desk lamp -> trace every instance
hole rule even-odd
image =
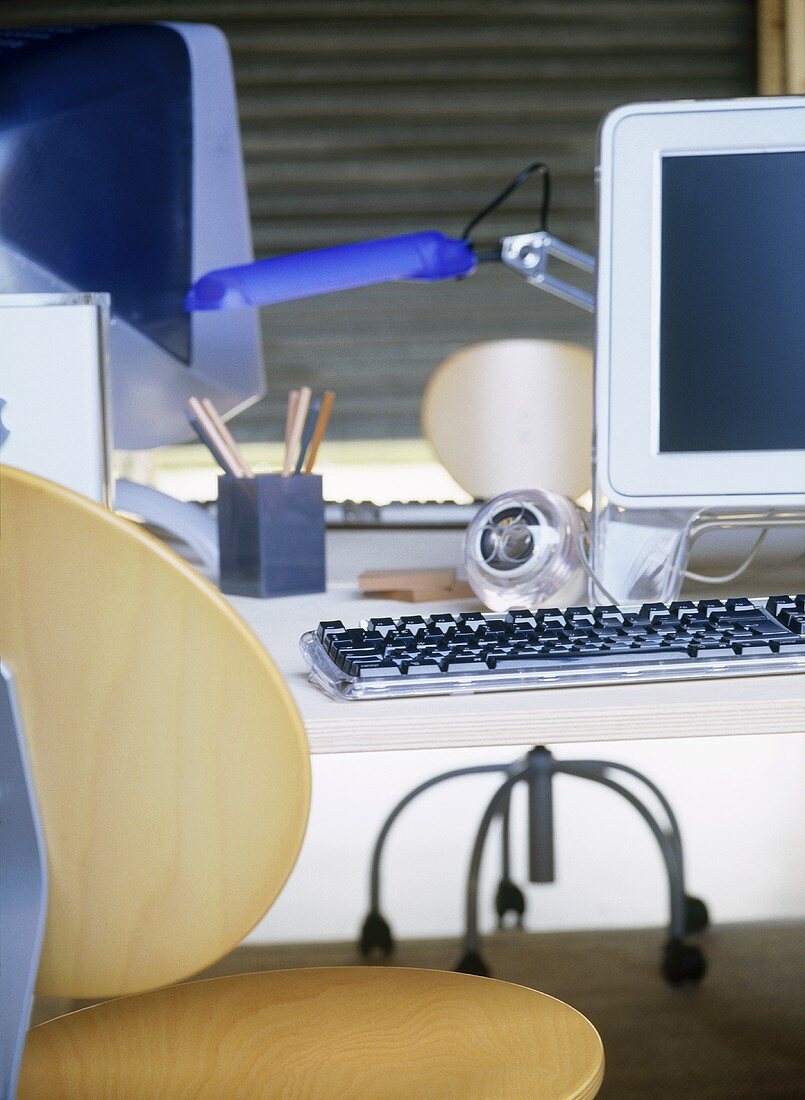
[[[533,285],[592,313],[594,296],[549,272],[550,256],[587,272],[595,271],[594,257],[560,240],[546,229],[550,193],[550,179],[547,166],[538,162],[531,164],[469,222],[460,238],[451,238],[433,230],[286,255],[211,271],[195,281],[184,301],[188,312],[225,311],[266,305],[380,283],[403,280],[428,281],[462,278],[474,273],[482,262],[502,262]],[[540,225],[538,231],[503,237],[492,250],[478,251],[470,236],[475,227],[537,171],[543,176],[543,188]]]
[[[304,252],[208,272],[192,286],[184,301],[187,311],[225,311],[266,305],[379,283],[402,280],[433,281],[471,276],[482,262],[502,262],[533,285],[588,311],[593,311],[593,295],[549,272],[550,256],[590,273],[595,270],[594,258],[557,238],[546,229],[550,196],[550,178],[547,166],[537,161],[528,166],[470,221],[459,239],[430,231]],[[585,524],[576,507],[556,494],[538,494],[541,510],[529,513],[518,496],[498,496],[476,518],[477,536],[467,544],[468,573],[474,589],[489,607],[509,606],[515,594],[523,599],[570,594],[565,582],[570,578],[574,599],[584,579],[576,545]],[[496,246],[482,252],[470,238],[476,226],[537,172],[543,179],[539,230],[500,238]],[[482,550],[492,538],[496,545],[504,529],[512,547],[517,538],[517,559],[493,560]],[[535,539],[536,524],[546,539]],[[529,523],[524,515],[541,517]],[[535,587],[535,577],[540,579],[539,593]]]

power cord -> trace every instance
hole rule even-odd
[[[684,578],[703,584],[720,584],[729,583],[739,577],[751,566],[762,546],[769,532],[769,528],[763,528],[747,556],[741,565],[730,573],[719,576],[701,574],[688,570],[684,570]],[[618,601],[612,595],[598,577],[589,559],[587,546],[590,536],[590,532],[583,532],[578,535],[577,546],[580,562],[584,571],[598,589],[612,605],[617,605]]]
[[[706,584],[717,584],[728,583],[738,578],[748,569],[756,557],[769,531],[768,527],[762,529],[751,550],[742,564],[731,573],[720,576],[714,576],[699,574],[689,570],[684,571],[685,578]]]
[[[618,602],[601,582],[592,566],[588,556],[587,543],[590,537],[590,532],[584,531],[577,536],[577,548],[581,565],[584,571],[598,589],[611,604],[617,606]]]

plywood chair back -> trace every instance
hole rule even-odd
[[[3,651],[16,678],[49,855],[51,895],[39,990],[61,996],[99,997],[166,985],[220,957],[241,939],[279,892],[299,849],[309,805],[309,758],[299,715],[266,652],[210,586],[150,537],[92,503],[36,478],[6,469],[1,480]],[[278,1096],[391,1100],[423,1095],[478,1100],[589,1100],[598,1091],[604,1069],[600,1038],[575,1010],[532,990],[465,975],[379,968],[335,968],[246,975],[186,983],[113,1000],[36,1026],[27,1036],[18,1100],[140,1100],[151,1097],[263,1100]]]
[[[0,553],[2,557],[0,651],[14,674],[46,840],[49,868],[49,905],[37,990],[46,995],[96,999],[155,988],[193,974],[229,952],[259,920],[281,889],[296,859],[306,826],[310,794],[309,754],[303,727],[291,695],[265,649],[210,584],[156,540],[116,515],[54,484],[6,467],[0,485]]]
[[[444,361],[433,374],[424,393],[421,411],[423,433],[454,480],[475,498],[490,498],[506,491],[530,488],[550,489],[574,499],[591,488],[592,405],[593,395],[592,352],[578,345],[547,340],[516,339],[485,342],[464,348]]]

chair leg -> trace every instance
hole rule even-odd
[[[527,761],[520,768],[509,775],[493,796],[486,808],[477,832],[472,851],[466,888],[465,903],[465,933],[463,945],[465,951],[454,969],[459,972],[488,976],[489,970],[480,954],[480,937],[478,927],[478,891],[480,870],[484,848],[492,821],[499,815],[514,785],[527,777],[529,765]]]
[[[526,904],[526,900],[522,891],[512,879],[511,872],[511,788],[503,801],[500,814],[501,828],[501,876],[495,898],[495,907],[497,914],[499,931],[514,927],[522,929]],[[514,922],[507,924],[506,919],[509,914],[514,914]]]
[[[585,766],[589,765],[599,769],[614,770],[632,776],[649,789],[660,804],[668,822],[668,836],[676,851],[678,863],[684,884],[684,867],[683,848],[679,824],[670,804],[661,791],[648,777],[629,766],[614,761],[604,760],[572,761],[576,765]],[[685,930],[688,935],[706,930],[710,922],[708,908],[703,900],[690,894],[685,889]]]
[[[684,943],[687,928],[688,908],[684,885],[684,871],[681,859],[678,826],[669,836],[664,832],[652,814],[631,790],[604,774],[611,765],[605,761],[587,761],[565,762],[556,763],[556,772],[591,780],[609,788],[625,798],[644,819],[656,839],[664,861],[669,884],[670,912],[669,939],[665,945],[661,971],[671,984],[678,984],[686,980],[698,981],[705,975],[707,961],[698,946]],[[638,774],[640,778],[658,794],[650,782]],[[661,794],[660,800],[664,808],[668,805]],[[670,819],[675,826],[675,820],[671,812]],[[624,766],[619,770],[632,772]]]
[[[454,778],[468,775],[510,771],[511,764],[501,765],[481,765],[452,770],[433,777],[413,789],[398,802],[386,818],[377,837],[372,854],[370,877],[370,907],[362,927],[359,943],[361,954],[368,956],[377,950],[384,956],[390,955],[395,947],[390,926],[382,914],[380,906],[381,882],[381,863],[384,846],[392,826],[402,812],[413,800],[433,786]]]
[[[529,813],[529,880],[533,883],[550,883],[555,881],[554,827],[553,802],[553,779],[556,769],[556,762],[551,752],[543,746],[538,746],[528,754],[528,791]]]

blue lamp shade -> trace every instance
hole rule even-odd
[[[448,238],[435,230],[383,239],[348,244],[268,259],[209,272],[197,280],[186,295],[184,306],[187,311],[228,310],[266,305],[364,286],[399,280],[435,281],[470,275],[477,267],[477,259],[470,242]]]

